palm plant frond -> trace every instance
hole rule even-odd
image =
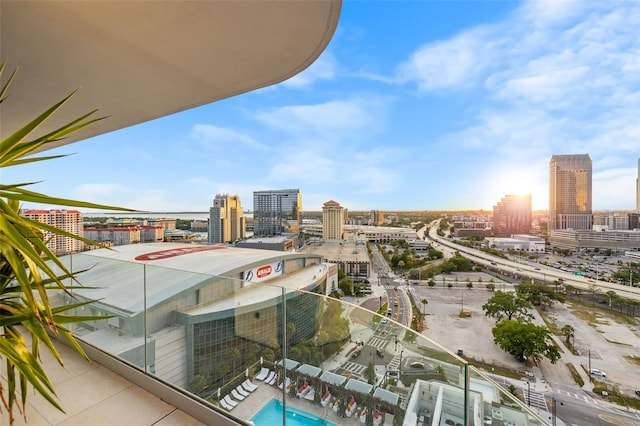
[[[10,424],[14,423],[14,408],[26,417],[26,405],[29,385],[54,407],[64,412],[56,397],[55,391],[40,361],[40,348],[45,347],[62,366],[63,362],[55,347],[52,336],[56,336],[67,341],[79,354],[88,359],[72,332],[64,326],[68,324],[107,318],[92,316],[74,315],[73,310],[96,301],[77,301],[67,305],[55,307],[51,305],[48,293],[52,291],[63,292],[72,298],[71,290],[75,285],[66,286],[62,280],[70,279],[76,283],[75,274],[47,246],[47,238],[54,234],[77,239],[92,245],[100,244],[57,228],[20,216],[20,204],[26,202],[82,208],[133,211],[128,209],[54,197],[25,189],[36,182],[14,184],[0,183],[0,360],[5,362],[6,382],[0,381],[0,412],[3,406],[8,411]],[[52,160],[65,155],[32,156],[36,151],[46,148],[48,144],[62,139],[104,118],[94,118],[95,109],[43,135],[28,139],[39,127],[45,123],[71,99],[75,91],[61,100],[0,142],[0,168],[13,167],[35,162]],[[18,73],[17,67],[0,89],[0,103],[7,102],[9,86]],[[0,78],[6,67],[6,60],[0,64]]]

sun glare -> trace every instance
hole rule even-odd
[[[500,174],[493,182],[493,190],[490,192],[495,195],[495,199],[491,201],[491,206],[495,205],[500,200],[507,195],[517,195],[521,196],[530,194],[532,197],[532,210],[546,210],[548,207],[548,191],[547,182],[541,182],[537,176],[532,176],[524,171],[512,170],[508,172]]]

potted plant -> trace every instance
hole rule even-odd
[[[59,410],[64,411],[55,398],[54,389],[40,361],[39,352],[43,345],[62,366],[62,360],[54,345],[51,335],[64,339],[83,357],[88,358],[70,331],[64,326],[68,323],[99,319],[94,317],[75,316],[70,313],[76,308],[91,302],[76,303],[58,307],[51,306],[48,295],[50,291],[62,291],[73,297],[70,291],[73,286],[64,285],[63,280],[74,279],[74,275],[46,245],[45,234],[50,233],[78,239],[92,245],[100,244],[51,226],[20,216],[20,204],[25,201],[43,204],[114,210],[130,210],[47,196],[27,189],[35,182],[11,183],[0,182],[0,332],[0,360],[6,364],[7,386],[0,385],[0,400],[8,412],[10,425],[14,423],[13,409],[17,405],[20,412],[25,413],[29,385],[47,401]],[[65,137],[99,120],[92,117],[96,111],[92,111],[44,135],[30,139],[33,132],[46,122],[72,97],[72,93],[0,142],[0,168],[14,167],[32,162],[52,160],[62,155],[31,157],[33,153],[44,148],[50,143]],[[0,89],[0,103],[6,103],[9,86],[17,74],[17,68]],[[4,73],[6,61],[0,63],[0,78]]]

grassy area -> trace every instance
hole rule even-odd
[[[523,375],[521,371],[514,370],[504,367],[492,365],[487,363],[483,361],[476,360],[468,357],[464,357],[470,364],[478,369],[498,375],[518,380],[522,379]]]
[[[633,363],[640,366],[640,356],[630,355],[625,355],[624,358]]]
[[[577,350],[572,344],[565,341],[565,337],[555,321],[555,319],[552,314],[544,311],[539,311],[540,314],[545,324],[552,334],[561,337],[564,344],[569,351],[575,355],[581,355]],[[564,352],[563,348],[557,345],[556,345],[561,353]]]
[[[522,379],[524,373],[520,371],[515,370],[504,367],[494,365],[466,356],[462,356],[469,364],[478,369],[486,372],[519,380]],[[457,363],[452,356],[447,353],[435,348],[429,348],[420,346],[418,349],[425,354],[426,357],[437,360],[450,363]]]
[[[608,320],[612,320],[619,324],[639,326],[639,322],[635,317],[598,306],[598,304],[594,305],[589,303],[577,300],[572,300],[567,302],[568,307],[576,317],[589,323],[592,327],[596,327],[598,325],[604,325],[608,324]]]
[[[625,407],[633,408],[637,410],[640,409],[640,399],[629,397],[624,396],[614,392],[609,394],[606,399],[620,406]]]
[[[575,367],[572,363],[567,363],[566,365],[570,372],[575,382],[581,387],[584,385],[584,381],[579,373]]]
[[[458,362],[453,356],[446,352],[440,349],[434,348],[430,348],[422,346],[418,346],[418,350],[424,354],[428,358],[445,362],[449,363],[453,363],[457,364]]]

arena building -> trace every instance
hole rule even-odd
[[[120,357],[177,386],[189,388],[197,376],[216,376],[225,371],[245,371],[245,362],[253,362],[244,356],[252,346],[278,355],[285,326],[295,330],[287,339],[290,345],[313,337],[318,331],[323,298],[309,293],[327,294],[337,286],[337,267],[323,262],[318,255],[230,247],[222,245],[197,245],[172,243],[124,245],[113,249],[102,249],[64,257],[65,263],[74,271],[83,271],[77,277],[80,285],[92,286],[85,288],[74,288],[73,294],[81,300],[96,301],[77,310],[83,315],[111,316],[107,321],[85,321],[76,330],[84,341]],[[287,307],[286,325],[282,311],[285,298]]]

